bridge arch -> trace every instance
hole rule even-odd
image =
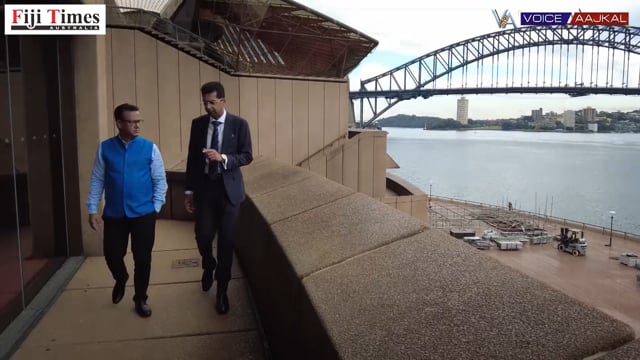
[[[363,125],[363,113],[365,100],[374,117],[365,124],[364,128],[396,104],[404,100],[441,94],[488,93],[520,93],[524,92],[547,93],[562,93],[584,95],[594,93],[640,95],[640,79],[637,87],[629,86],[630,54],[640,55],[640,27],[571,26],[544,26],[542,27],[524,27],[495,32],[467,39],[433,51],[371,78],[361,81],[360,90],[350,92],[351,100],[360,100],[360,124]],[[597,84],[588,86],[576,82],[576,86],[552,87],[529,86],[523,87],[486,88],[479,92],[477,88],[443,89],[426,89],[437,80],[459,70],[494,56],[529,48],[555,46],[557,45],[571,45],[603,48],[611,50],[623,52],[622,67],[617,70],[623,80],[621,86],[607,85],[603,87]],[[611,77],[613,80],[613,58],[611,58]],[[609,63],[607,62],[607,79],[609,76]]]

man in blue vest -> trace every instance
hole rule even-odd
[[[225,111],[225,89],[219,81],[202,84],[201,91],[203,105],[207,114],[192,120],[186,170],[185,207],[187,211],[196,213],[195,235],[202,262],[203,273],[201,281],[202,291],[208,291],[214,282],[214,269],[217,283],[216,303],[215,308],[219,314],[226,314],[229,310],[227,290],[231,275],[234,241],[234,228],[237,222],[241,202],[245,199],[243,177],[240,168],[252,162],[252,146],[249,126],[246,120]],[[218,261],[213,257],[212,242],[216,234],[218,235],[217,252]]]
[[[104,232],[103,247],[105,259],[115,281],[115,285],[112,292],[112,301],[115,305],[122,300],[129,275],[123,259],[127,251],[129,235],[131,235],[131,248],[135,265],[134,274],[134,283],[135,293],[133,299],[137,314],[143,317],[150,317],[151,309],[147,303],[147,291],[149,283],[152,250],[155,238],[155,227],[156,217],[164,203],[167,190],[166,175],[162,158],[158,147],[151,141],[139,136],[140,128],[143,121],[137,106],[125,103],[115,107],[114,114],[118,135],[104,141],[98,147],[92,173],[87,203],[91,228],[96,231],[101,224],[97,211],[97,207],[104,190],[105,196],[105,206],[103,210]]]

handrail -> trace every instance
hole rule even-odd
[[[162,17],[158,14],[144,9],[109,5],[106,5],[107,11],[107,25],[114,27],[124,27],[137,29],[158,34],[171,40],[177,45],[187,46],[191,50],[206,58],[213,64],[230,73],[242,71],[251,72],[251,65],[240,59],[239,55],[229,51],[210,41],[179,26],[168,19]]]
[[[524,214],[541,218],[550,219],[559,222],[575,224],[595,229],[602,229],[603,233],[608,233],[612,230],[609,227],[582,222],[550,215],[543,215],[524,210],[519,210],[515,209],[511,212],[525,213]],[[431,196],[432,199],[439,199],[448,201],[474,205],[478,206],[501,209],[505,207],[497,205],[473,201],[441,196]],[[640,234],[636,234],[631,232],[622,231],[613,229],[612,233],[622,237],[625,239],[632,238],[640,239]]]

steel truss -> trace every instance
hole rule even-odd
[[[640,54],[640,27],[566,26],[546,26],[542,27],[524,27],[491,33],[465,40],[431,52],[374,77],[361,81],[360,90],[350,92],[351,100],[360,100],[360,127],[367,127],[381,115],[399,102],[405,100],[444,94],[517,93],[565,93],[575,97],[591,94],[613,94],[640,95],[640,68],[638,68],[638,84],[634,87],[629,85],[630,54]],[[484,84],[481,80],[473,86],[468,86],[467,79],[473,63],[477,70],[484,67],[491,57],[491,84]],[[494,71],[498,75],[500,55],[507,55],[507,80],[511,80],[511,85],[499,86],[494,80]],[[550,85],[546,82],[530,84],[531,72],[534,65],[537,73],[542,69],[543,79],[550,70],[551,84],[555,82],[554,69],[558,78],[558,86]],[[607,50],[606,73],[606,85],[597,86],[598,71],[605,71],[599,61],[601,48]],[[452,73],[461,70],[464,83],[459,87],[452,87]],[[520,85],[516,87],[515,58],[517,54],[522,63]],[[364,124],[364,104],[366,100],[374,116]],[[531,64],[531,59],[536,56],[536,61],[543,50],[545,64]],[[615,63],[615,53],[623,52],[621,67]],[[619,86],[614,86],[614,65],[617,74],[622,80]],[[437,79],[447,79],[447,86],[443,88],[436,85]],[[583,54],[586,46],[592,50],[591,61]],[[570,47],[575,48],[572,63],[573,67],[569,67]],[[575,73],[575,83],[569,84],[569,69]],[[547,65],[547,51],[551,46],[552,63]],[[526,84],[523,71],[526,66],[528,74]],[[594,51],[598,52],[597,63],[594,64]],[[586,79],[589,84],[578,82],[578,78]],[[560,77],[566,78],[563,86]],[[531,48],[538,48],[535,55]],[[595,71],[596,83],[592,80]],[[494,64],[497,56],[498,65]]]

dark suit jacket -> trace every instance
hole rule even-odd
[[[245,198],[244,184],[240,167],[251,163],[253,159],[251,138],[248,124],[246,120],[227,112],[224,125],[221,153],[227,156],[227,166],[222,171],[224,186],[228,199],[234,206],[238,206]],[[207,135],[210,119],[210,115],[204,115],[192,121],[187,161],[185,190],[194,191],[194,199],[197,199],[198,195],[205,183],[204,169],[206,165],[205,157],[202,152],[202,148],[208,148]]]

